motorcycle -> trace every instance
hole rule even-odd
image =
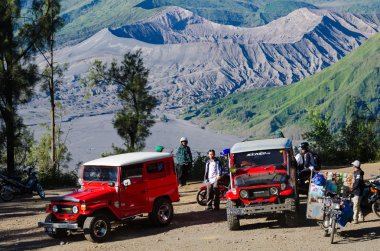
[[[35,190],[42,200],[45,198],[45,193],[37,178],[37,174],[33,167],[28,167],[23,171],[27,173],[27,178],[24,182],[20,177],[10,177],[0,174],[1,183],[2,185],[0,189],[0,198],[4,201],[12,201],[16,195],[28,194],[32,194]]]
[[[324,214],[322,222],[319,222],[321,227],[324,231],[324,237],[330,237],[330,243],[333,244],[335,235],[337,231],[337,224],[343,227],[348,223],[352,221],[353,212],[351,204],[349,199],[345,199],[339,198],[335,193],[331,193],[325,198],[324,205],[324,209],[323,207]]]
[[[226,194],[229,189],[228,187],[229,181],[229,173],[225,173],[222,175],[222,179],[218,182],[219,193],[219,197],[220,201],[222,201],[226,200]],[[196,196],[196,200],[198,204],[202,206],[206,206],[207,204],[207,185],[204,185],[199,188]]]
[[[368,202],[371,206],[373,212],[380,218],[380,176],[377,176],[374,180],[370,180],[368,183],[369,190],[368,201]]]

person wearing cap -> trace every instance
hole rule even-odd
[[[364,216],[361,210],[360,206],[363,193],[365,185],[364,184],[364,178],[363,180],[364,173],[360,167],[360,162],[359,160],[355,160],[352,164],[354,169],[353,179],[354,179],[352,190],[353,199],[352,197],[354,215],[353,216],[354,224],[358,224],[358,218],[359,218],[364,221]]]
[[[158,152],[162,152],[164,148],[165,147],[161,145],[157,145],[156,147],[155,145],[155,151]]]
[[[190,148],[187,144],[188,144],[188,139],[185,137],[181,137],[180,142],[181,144],[177,150],[176,155],[177,172],[178,182],[180,186],[185,186],[188,178],[188,173],[191,168],[193,159],[192,160],[192,156]]]

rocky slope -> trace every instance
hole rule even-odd
[[[80,115],[102,113],[114,110],[119,105],[114,95],[107,88],[95,90],[92,99],[83,102],[83,91],[79,86],[79,77],[86,72],[95,58],[108,62],[114,58],[119,59],[127,51],[141,49],[145,58],[145,64],[150,70],[150,82],[153,92],[159,97],[161,109],[173,109],[185,107],[228,95],[234,92],[253,88],[288,85],[325,68],[337,61],[378,31],[379,27],[374,23],[360,19],[352,14],[339,14],[324,10],[299,9],[264,26],[253,28],[245,28],[216,24],[178,7],[169,7],[155,16],[134,24],[115,29],[105,29],[79,44],[57,51],[57,61],[69,63],[69,69],[66,75],[68,84],[62,87],[58,97],[67,108],[75,107],[74,113]],[[31,104],[37,106],[46,99],[41,94]]]

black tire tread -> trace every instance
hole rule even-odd
[[[106,215],[102,214],[95,214],[94,216],[90,216],[86,218],[83,225],[83,229],[84,235],[87,240],[91,242],[99,243],[104,242],[108,239],[110,235],[111,229],[110,221]],[[107,222],[107,226],[109,230],[104,237],[100,238],[94,235],[91,229],[95,220],[100,218]]]
[[[166,198],[158,198],[155,202],[151,213],[149,213],[149,220],[156,226],[166,226],[170,224],[172,220],[174,214],[174,210],[171,201]],[[160,206],[165,203],[167,203],[168,204],[171,211],[171,214],[167,222],[164,223],[159,221],[157,213],[160,207]]]
[[[240,221],[236,215],[234,215],[228,214],[228,209],[231,208],[235,207],[234,203],[232,201],[228,200],[226,204],[227,208],[227,222],[229,230],[234,231],[239,230],[240,228]]]

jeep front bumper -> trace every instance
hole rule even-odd
[[[79,223],[61,223],[43,222],[38,222],[38,226],[50,229],[65,229],[74,230],[79,229],[78,224]]]
[[[271,213],[275,212],[277,213],[281,213],[284,211],[292,211],[292,206],[288,204],[271,204],[269,205],[262,205],[248,206],[240,208],[233,207],[231,208],[227,208],[227,214],[234,215],[242,216],[245,215],[251,215],[265,213]]]

